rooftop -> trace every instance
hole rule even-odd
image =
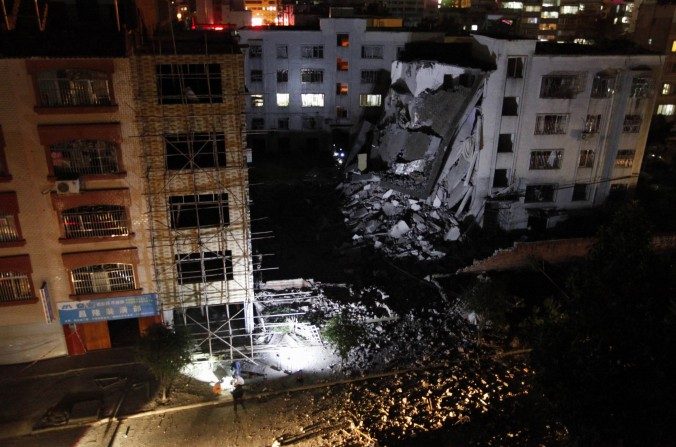
[[[494,63],[489,63],[483,60],[477,59],[472,53],[472,42],[466,42],[445,43],[429,42],[410,42],[405,45],[405,50],[398,59],[404,62],[410,62],[418,60],[429,60],[447,64],[479,69],[486,71],[495,70],[496,67]]]
[[[645,55],[658,54],[642,48],[633,42],[626,40],[615,40],[613,41],[605,41],[590,45],[567,43],[545,42],[537,42],[535,54],[538,55]]]

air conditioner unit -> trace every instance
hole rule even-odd
[[[66,181],[60,181],[56,182],[56,190],[57,194],[61,195],[66,194],[76,194],[80,192],[80,180],[68,180]]]

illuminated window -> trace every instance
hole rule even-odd
[[[301,107],[324,107],[324,94],[305,93],[301,95]]]
[[[537,5],[528,5],[523,9],[527,12],[540,12],[541,8],[541,6]]]
[[[252,94],[251,97],[251,106],[256,108],[258,107],[262,107],[264,106],[264,102],[263,95],[261,94]]]
[[[660,115],[666,116],[670,116],[674,115],[675,111],[676,105],[672,104],[662,104],[657,106],[657,114]]]
[[[349,47],[349,34],[337,34],[337,46],[342,47]]]
[[[473,31],[477,31],[478,29],[478,25],[471,25],[471,30]]]
[[[289,101],[290,97],[289,93],[277,93],[276,96],[276,103],[278,107],[288,107],[289,105]]]
[[[671,52],[676,52],[676,41],[675,39],[672,43]]]
[[[557,28],[557,24],[553,23],[540,23],[539,26],[539,30],[543,31],[547,31],[556,30]]]
[[[513,1],[507,1],[509,2],[504,2],[502,3],[502,7],[508,9],[523,9],[523,2]]]
[[[381,106],[381,95],[377,94],[360,94],[360,107],[377,107]]]
[[[555,19],[559,17],[559,15],[558,11],[543,11],[541,14],[541,18],[546,19]]]
[[[534,17],[530,17],[526,18],[526,23],[533,24],[537,24],[538,22],[538,18]]]
[[[579,6],[575,5],[575,6],[568,5],[566,6],[562,6],[560,10],[561,15],[566,14],[577,14],[579,11]]]
[[[662,91],[662,95],[667,95],[671,94],[671,89],[672,91],[671,84],[669,83],[664,83],[663,86]]]
[[[68,239],[98,237],[120,236],[129,235],[127,214],[124,207],[115,205],[99,205],[95,206],[84,206],[68,209],[62,212],[61,217],[65,232],[65,237]]]
[[[560,2],[559,0],[543,0],[542,5],[542,7],[558,7]]]
[[[337,83],[336,86],[336,94],[339,95],[347,95],[348,93],[348,84],[346,83]]]
[[[92,265],[73,269],[71,273],[71,278],[74,290],[76,295],[131,290],[135,288],[134,274],[132,264],[106,264]]]
[[[349,67],[349,63],[348,60],[340,58],[337,58],[337,71],[348,71]]]
[[[615,168],[629,168],[633,167],[633,164],[635,156],[635,150],[618,150],[615,162]]]

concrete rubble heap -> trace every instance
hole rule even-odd
[[[368,242],[394,256],[414,256],[421,260],[435,259],[444,255],[439,246],[440,241],[457,241],[461,236],[459,222],[469,215],[475,215],[481,204],[472,202],[472,196],[476,162],[481,145],[482,116],[480,107],[486,72],[478,69],[427,61],[404,62],[395,61],[392,70],[392,85],[385,101],[384,115],[373,132],[370,151],[371,166],[383,165],[384,169],[369,175],[354,174],[350,182],[342,186],[346,201],[344,212],[347,224],[353,228],[355,242]]]

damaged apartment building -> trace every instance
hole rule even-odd
[[[655,98],[655,87],[660,75],[661,57],[621,46],[604,48],[570,44],[540,43],[533,40],[502,39],[475,34],[469,42],[443,44],[410,44],[392,67],[392,77],[381,120],[374,126],[363,122],[347,163],[368,170],[368,174],[355,175],[344,191],[348,197],[346,215],[355,230],[355,237],[370,240],[378,247],[391,240],[405,240],[406,251],[395,250],[395,254],[411,253],[425,259],[440,255],[428,239],[458,240],[462,220],[469,217],[479,222],[499,224],[503,229],[549,228],[577,210],[602,204],[611,194],[622,194],[637,183]]]

